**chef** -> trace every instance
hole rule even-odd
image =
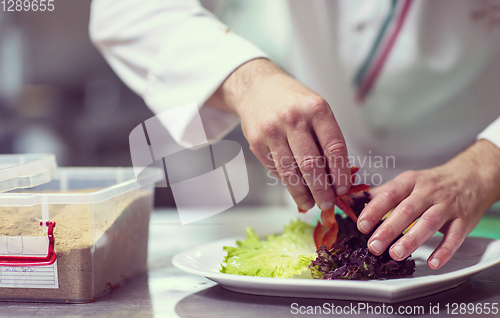
[[[211,140],[220,139],[241,121],[243,132],[257,158],[284,183],[299,208],[309,210],[316,204],[322,211],[332,208],[338,196],[347,193],[351,185],[349,163],[361,166],[366,179],[360,181],[380,185],[372,190],[373,199],[359,216],[357,226],[361,232],[368,233],[388,211],[395,209],[368,241],[369,250],[377,256],[388,248],[392,258],[399,261],[405,258],[437,231],[444,233],[443,240],[427,260],[430,269],[438,269],[450,259],[484,214],[500,196],[500,0],[341,0],[287,1],[293,29],[293,42],[285,72],[257,47],[232,32],[195,0],[93,0],[91,12],[90,34],[93,41],[116,72],[130,88],[143,97],[147,105],[156,113],[194,102],[198,103],[207,136]],[[193,116],[179,116],[173,135],[180,144],[188,145],[192,142],[186,133]],[[400,233],[417,219],[416,223],[402,238],[391,244]]]

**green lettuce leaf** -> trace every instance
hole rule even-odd
[[[241,241],[237,241],[237,247],[230,247],[226,246],[223,248],[227,253],[222,265],[221,273],[252,276],[269,277],[288,278],[302,274],[310,276],[309,267],[312,260],[316,258],[316,249],[313,238],[314,227],[311,226],[299,220],[292,222],[286,227],[281,235],[269,235],[262,242],[252,228],[246,228],[247,239]]]

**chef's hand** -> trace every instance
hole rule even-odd
[[[346,193],[350,186],[350,170],[348,166],[347,150],[343,136],[329,105],[324,99],[302,84],[291,77],[267,59],[255,59],[244,64],[234,71],[207,102],[209,106],[238,114],[241,119],[243,133],[250,144],[250,148],[263,165],[275,174],[287,188],[299,208],[309,210],[316,203],[320,209],[325,210],[332,208],[335,202],[335,192],[339,195]]]
[[[500,198],[500,149],[488,141],[480,140],[444,165],[431,169],[419,171],[408,171],[374,190],[373,198],[364,209],[358,219],[358,230],[367,234],[389,210],[396,208],[373,234],[368,242],[369,251],[378,256],[413,222],[419,219],[411,229],[389,248],[390,256],[397,261],[405,259],[439,229],[444,235],[442,241],[426,262],[431,269],[439,269],[450,259],[460,246],[467,235],[472,231],[486,211]]]

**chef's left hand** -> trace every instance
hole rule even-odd
[[[363,210],[358,219],[358,229],[364,233],[369,233],[382,217],[394,207],[393,212],[373,234],[368,242],[369,251],[378,256],[413,222],[419,219],[411,229],[389,248],[390,256],[397,261],[405,259],[438,230],[444,234],[442,241],[426,261],[430,269],[439,269],[450,259],[460,246],[467,235],[472,231],[486,211],[500,198],[500,149],[488,141],[480,140],[466,150],[445,164],[428,170],[404,172],[394,179],[376,189],[372,199]]]

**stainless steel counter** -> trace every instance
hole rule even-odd
[[[227,237],[243,235],[244,226],[254,226],[260,234],[280,231],[290,218],[296,217],[296,213],[280,208],[268,208],[264,209],[233,209],[203,221],[189,225],[181,226],[176,212],[171,210],[154,211],[151,221],[149,253],[149,270],[94,302],[86,304],[52,304],[0,302],[0,317],[138,317],[286,317],[293,316],[291,306],[321,306],[325,303],[333,303],[338,306],[357,306],[357,302],[333,300],[290,298],[258,296],[233,293],[206,279],[177,270],[171,263],[172,257],[177,253],[196,245]],[[429,306],[439,304],[439,316],[446,316],[446,303],[473,303],[477,304],[496,303],[500,308],[500,264],[480,273],[465,283],[451,290],[411,301],[393,304],[392,307],[407,306],[423,306],[426,312],[418,317],[436,317],[438,313],[429,313]],[[350,316],[365,317],[374,316],[364,313],[354,313]],[[381,306],[380,302],[367,305]],[[491,318],[499,315],[485,315]],[[394,318],[399,315],[389,315]],[[469,317],[480,316],[476,314]]]

